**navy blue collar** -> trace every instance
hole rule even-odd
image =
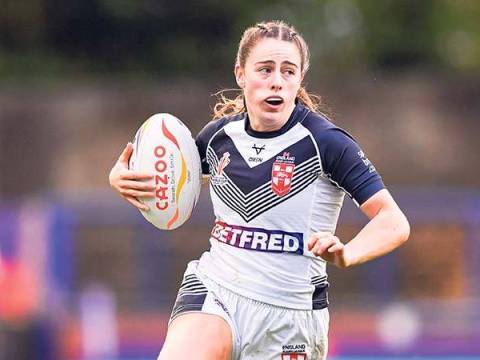
[[[300,101],[296,100],[296,104],[294,109],[291,114],[288,120],[280,129],[273,131],[257,131],[251,128],[248,113],[246,113],[245,120],[245,130],[250,136],[258,138],[272,138],[281,135],[285,133],[289,130],[295,125],[303,120],[309,112],[310,110],[303,105]]]

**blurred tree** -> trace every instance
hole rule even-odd
[[[202,76],[216,71],[220,73],[231,70],[240,34],[245,27],[260,20],[283,19],[294,24],[305,35],[311,46],[314,68],[327,68],[331,71],[355,71],[371,68],[385,69],[418,66],[473,70],[480,69],[480,2],[472,0],[425,0],[420,2],[413,0],[299,0],[294,3],[286,0],[266,0],[260,5],[254,0],[233,0],[228,2],[183,0],[172,1],[160,0],[89,0],[67,2],[60,0],[35,0],[25,1],[3,0],[0,16],[0,77],[37,74],[64,75],[70,73],[118,74],[122,72],[168,75],[180,74]]]
[[[433,51],[436,55],[439,62],[449,67],[468,70],[478,70],[480,66],[480,2],[473,0],[462,0],[458,1],[446,0],[440,0],[432,10],[430,18],[434,37],[431,39]]]
[[[434,0],[425,0],[420,2],[413,0],[405,0],[399,1],[395,0],[373,1],[357,1],[366,20],[364,24],[365,43],[369,62],[374,66],[386,68],[393,67],[401,67],[432,63],[433,46],[432,42],[433,32],[428,20],[432,9],[436,6]]]
[[[33,48],[35,49],[42,45],[45,32],[46,12],[46,0],[32,0],[28,1],[2,0],[1,4],[0,19],[0,50],[13,52]]]

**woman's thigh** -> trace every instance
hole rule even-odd
[[[241,346],[240,359],[245,360],[313,360],[325,360],[327,351],[328,309],[316,310],[298,310],[279,307],[261,303],[251,299],[247,299],[239,304],[235,313],[235,321],[241,335]]]
[[[218,315],[193,312],[183,314],[175,318],[169,326],[165,342],[159,355],[158,360],[180,359],[199,360],[229,360],[232,352],[232,333],[230,327],[226,321]]]

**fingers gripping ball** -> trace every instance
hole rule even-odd
[[[197,147],[189,129],[178,119],[172,115],[163,113],[151,116],[138,130],[133,141],[133,150],[129,164],[129,169],[141,172],[149,172],[154,174],[153,180],[148,180],[156,186],[154,198],[142,200],[150,207],[149,211],[140,210],[143,216],[151,223],[158,228],[166,230],[171,230],[180,226],[190,217],[199,197],[201,186],[201,166]]]

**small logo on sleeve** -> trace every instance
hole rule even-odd
[[[365,165],[369,169],[369,173],[375,172],[376,170],[376,168],[374,166],[366,156],[364,152],[361,149],[358,153],[359,156]]]

